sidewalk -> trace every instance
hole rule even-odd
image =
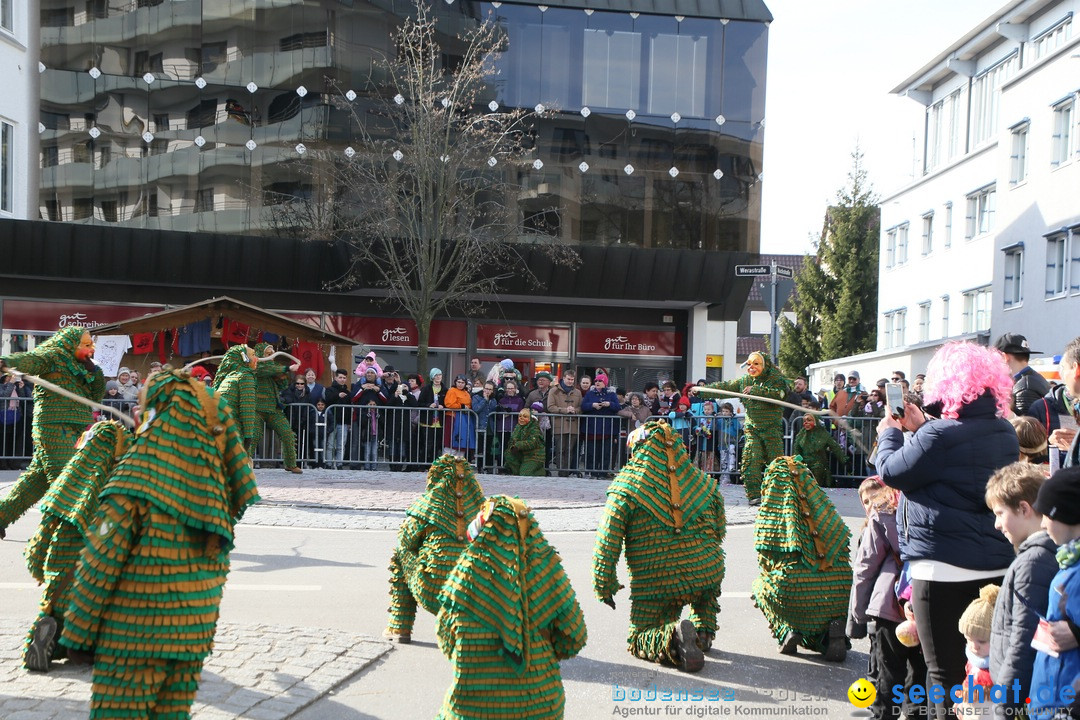
[[[207,660],[194,709],[196,720],[222,720],[241,717],[256,720],[286,720],[390,652],[393,646],[379,638],[319,628],[221,622],[215,640],[215,651]],[[241,524],[359,530],[397,530],[407,508],[426,485],[426,475],[415,473],[308,470],[298,476],[278,469],[257,470],[261,502],[248,510]],[[90,692],[90,669],[59,665],[47,675],[29,673],[21,667],[22,647],[29,620],[0,619],[0,717],[4,720],[67,720],[87,715]],[[546,532],[590,532],[596,529],[603,512],[608,481],[570,478],[533,478],[481,475],[479,480],[486,494],[512,494],[526,499]],[[742,486],[723,487],[729,525],[752,524],[756,513],[747,503]],[[856,490],[829,490],[829,494],[844,516],[862,516]],[[0,498],[6,493],[18,473],[5,470],[0,473]],[[29,576],[10,579],[29,582]]]

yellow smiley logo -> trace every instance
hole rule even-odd
[[[876,697],[876,690],[873,684],[863,678],[859,678],[848,688],[848,698],[852,705],[859,708],[867,708],[873,703]]]

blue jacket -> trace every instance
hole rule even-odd
[[[598,393],[595,388],[591,388],[585,395],[582,402],[582,413],[586,416],[583,422],[582,432],[588,437],[618,434],[621,427],[621,422],[619,418],[615,417],[621,408],[615,392],[607,389],[603,394]],[[608,407],[597,409],[592,406],[605,401],[611,403]]]
[[[988,478],[998,469],[1016,461],[1019,456],[1019,446],[1015,431],[1007,420],[996,417],[996,403],[987,392],[961,409],[959,419],[930,420],[916,431],[906,445],[902,430],[888,427],[878,437],[877,467],[881,477],[887,485],[903,492],[897,515],[902,560],[933,560],[976,571],[1005,570],[1014,558],[1014,551],[1008,540],[994,528],[995,517],[984,501]]]
[[[1037,652],[1031,684],[1031,715],[1036,718],[1049,718],[1053,713],[1048,710],[1043,714],[1040,709],[1068,706],[1059,700],[1059,691],[1062,686],[1070,686],[1080,674],[1080,647],[1062,652],[1057,659],[1044,652]],[[1051,583],[1046,618],[1050,622],[1071,618],[1074,623],[1080,620],[1080,563],[1060,570]],[[1049,692],[1042,689],[1043,696],[1039,697],[1041,688],[1053,688],[1053,696],[1048,698]]]

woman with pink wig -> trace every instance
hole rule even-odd
[[[965,676],[965,640],[958,627],[960,617],[984,584],[999,583],[1015,555],[1009,542],[993,528],[995,519],[984,501],[987,480],[998,469],[1012,463],[1020,452],[1015,432],[1007,419],[1013,382],[1003,355],[999,351],[972,343],[950,343],[939,349],[928,365],[924,387],[925,411],[932,417],[920,425],[914,407],[905,406],[912,417],[902,420],[887,414],[879,424],[877,467],[883,482],[903,493],[897,513],[901,558],[908,566],[912,580],[912,604],[928,670],[928,682],[949,688],[962,682]],[[933,709],[932,717],[944,718],[951,699]],[[902,427],[916,430],[906,444]]]

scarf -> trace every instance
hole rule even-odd
[[[560,380],[558,383],[558,385],[564,392],[568,394],[572,392],[573,386],[566,385]]]
[[[1080,559],[1080,537],[1066,543],[1060,546],[1056,553],[1056,558],[1060,568],[1064,569],[1075,565]]]

